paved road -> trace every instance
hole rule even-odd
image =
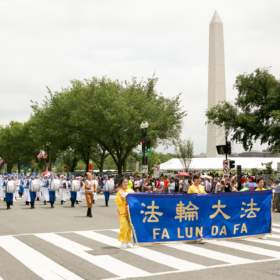
[[[87,207],[85,201],[71,209],[69,201],[62,205],[57,202],[52,210],[49,205],[44,206],[42,202],[37,202],[33,211],[20,200],[16,202],[12,209],[7,211],[4,202],[0,200],[0,279],[8,280],[37,279],[123,279],[127,278],[144,279],[205,279],[209,280],[226,279],[280,279],[280,213],[273,213],[273,235],[266,240],[256,239],[247,239],[235,241],[211,241],[203,245],[193,244],[159,245],[144,247],[135,246],[131,249],[125,250],[120,249],[120,244],[117,239],[119,222],[113,196],[108,207],[105,207],[104,199],[101,194],[93,208],[93,218],[86,217]]]

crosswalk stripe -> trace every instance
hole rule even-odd
[[[273,227],[274,226],[280,227],[280,224],[273,223]]]
[[[186,271],[191,270],[196,270],[201,269],[206,267],[204,266],[190,262],[170,256],[153,250],[141,247],[135,246],[135,247],[128,250],[128,252],[132,253],[155,262],[180,270]],[[75,232],[75,233],[96,241],[99,242],[107,244],[114,247],[120,247],[120,243],[117,239],[106,236],[92,231],[88,232],[89,231],[77,231],[79,232]]]
[[[222,253],[207,249],[196,246],[189,245],[185,244],[166,244],[164,245],[173,248],[190,253],[194,254],[213,259],[232,264],[238,264],[253,263],[254,261],[247,259],[227,254]]]
[[[150,276],[150,273],[125,263],[107,255],[94,256],[87,253],[85,251],[81,246],[77,247],[77,243],[70,240],[59,235],[51,233],[47,233],[45,234],[33,234],[36,236],[50,243],[71,253],[87,261],[108,271],[112,273],[121,277],[128,277],[133,275],[138,276]],[[92,250],[92,249],[85,247],[87,251],[88,249]]]
[[[267,237],[278,239],[280,239],[280,235],[272,234],[271,235],[267,235]]]
[[[210,241],[211,243],[219,246],[223,246],[229,248],[239,250],[261,255],[277,258],[279,259],[280,255],[280,253],[279,252],[261,248],[243,244],[233,242],[225,241]]]
[[[280,230],[280,229],[274,228],[273,227],[272,232],[278,232],[279,234]]]
[[[251,239],[247,239],[247,241],[259,243],[273,246],[280,247],[280,242],[275,241],[271,240],[265,240],[253,238]],[[279,253],[279,258],[280,256],[280,251]]]
[[[32,271],[43,279],[48,280],[80,280],[84,279],[80,277],[68,270],[58,264],[37,251],[30,247],[13,237],[9,236],[0,237],[0,246],[4,249],[10,254],[17,259]]]

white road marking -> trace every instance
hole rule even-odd
[[[255,261],[247,259],[227,254],[222,253],[207,249],[196,246],[189,245],[185,244],[165,244],[165,246],[183,251],[205,257],[221,261],[226,263],[235,264],[239,264],[252,263]]]
[[[247,252],[260,255],[271,257],[278,258],[280,257],[280,252],[270,250],[252,246],[243,244],[226,241],[211,241],[211,244],[215,244],[216,245],[225,247],[238,250]]]
[[[275,226],[280,227],[280,224],[274,223],[273,222],[273,226]]]
[[[180,270],[184,271],[193,270],[198,270],[204,268],[205,266],[190,262],[177,258],[168,255],[149,249],[142,247],[134,246],[133,248],[129,249],[128,248],[128,252],[132,253],[155,262]],[[117,239],[113,238],[94,232],[82,231],[78,231],[80,232],[75,232],[75,233],[86,237],[99,242],[107,244],[114,247],[120,247],[120,243]]]
[[[275,232],[280,233],[280,229],[272,228],[272,232]]]
[[[107,255],[94,256],[87,253],[84,251],[93,250],[89,248],[82,246],[78,247],[76,242],[74,242],[68,239],[52,233],[47,233],[45,234],[36,234],[34,235],[50,243],[71,253],[97,266],[101,267],[101,268],[121,277],[128,277],[134,275],[138,277],[143,276],[151,276],[151,274],[145,271],[125,263]]]
[[[13,237],[0,237],[0,246],[4,249],[10,254],[17,259],[32,271],[43,279],[46,280],[60,280],[64,279],[75,280],[80,280],[84,279],[80,277],[68,270],[58,264],[37,251],[30,247]]]
[[[267,235],[267,237],[278,239],[280,239],[280,235],[272,234],[271,235]]]
[[[250,239],[247,239],[247,241],[259,243],[273,246],[280,247],[280,242],[275,241],[271,240],[265,240],[254,238]],[[278,252],[279,254],[280,257],[280,252]]]

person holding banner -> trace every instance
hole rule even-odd
[[[132,247],[131,240],[131,227],[130,220],[128,214],[128,206],[126,198],[127,194],[130,193],[135,192],[132,190],[127,188],[129,183],[127,179],[123,178],[120,183],[120,185],[121,189],[118,191],[117,196],[115,200],[115,202],[117,205],[118,212],[118,216],[120,221],[120,231],[118,239],[122,244],[121,247],[124,249],[130,248]]]
[[[188,193],[191,194],[197,193],[198,194],[206,194],[206,193],[204,188],[205,187],[200,185],[200,176],[198,175],[194,175],[193,178],[194,184],[191,185],[188,190]],[[202,238],[198,240],[197,241],[198,244],[203,244],[205,243],[205,239],[204,238]]]
[[[93,193],[94,191],[96,194],[96,186],[95,181],[92,180],[92,176],[90,172],[87,172],[87,180],[85,182],[85,193],[87,205],[88,209],[87,214],[88,217],[92,217],[92,211]]]

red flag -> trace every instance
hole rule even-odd
[[[90,170],[92,170],[92,164],[90,164],[89,169]]]

